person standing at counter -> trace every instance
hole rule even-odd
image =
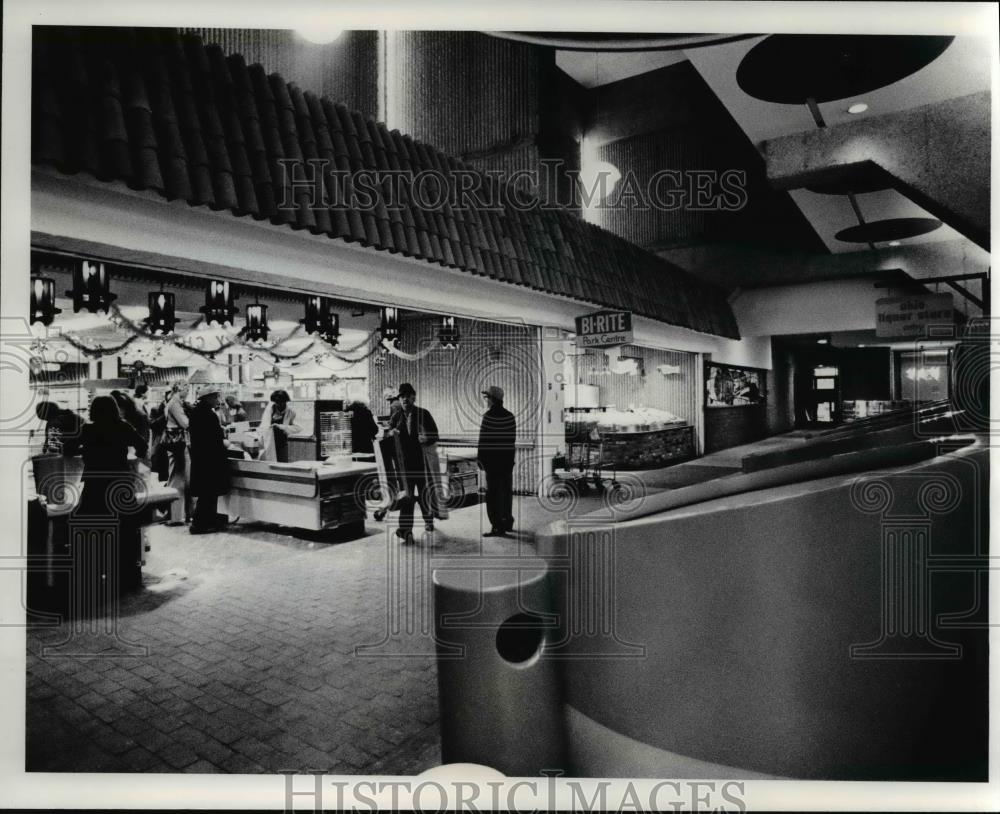
[[[352,451],[356,453],[364,453],[371,454],[374,450],[373,442],[379,431],[379,427],[372,413],[363,401],[357,400],[347,406],[347,411],[351,413]]]
[[[43,401],[36,405],[36,416],[45,423],[42,453],[63,453],[65,442],[72,440],[78,440],[84,422],[77,414],[67,409],[60,408],[56,403],[49,401]]]
[[[235,395],[230,394],[225,396],[218,409],[219,418],[222,425],[225,426],[238,422],[243,422],[247,421],[247,415],[245,410]]]
[[[146,414],[139,409],[134,400],[125,392],[118,390],[113,390],[110,394],[117,404],[122,417],[129,425],[133,427],[140,436],[149,441],[149,423]]]
[[[190,515],[190,498],[187,491],[188,469],[187,437],[189,422],[185,400],[189,392],[190,386],[185,380],[174,382],[165,409],[166,425],[161,443],[166,446],[168,465],[167,487],[177,489],[180,499],[172,503],[168,523],[172,525],[182,525]]]
[[[258,430],[261,441],[262,447],[259,459],[283,462],[287,461],[287,436],[297,434],[301,432],[300,428],[295,424],[296,415],[294,411],[289,405],[290,397],[286,391],[278,389],[271,393],[269,405],[264,410]]]
[[[402,467],[405,472],[407,487],[400,500],[399,526],[395,534],[408,542],[412,541],[413,516],[416,490],[426,530],[433,531],[434,514],[430,490],[432,480],[425,461],[425,448],[431,447],[437,443],[439,435],[436,423],[428,410],[416,406],[416,391],[410,383],[402,383],[398,391],[401,409],[391,415],[388,434],[397,435]]]
[[[223,430],[216,411],[219,403],[220,393],[217,387],[207,387],[200,391],[195,405],[191,412],[188,429],[190,442],[190,493],[196,500],[190,528],[190,534],[201,534],[221,531],[226,524],[219,522],[217,501],[219,496],[228,494],[230,482],[229,460]]]
[[[491,386],[482,392],[487,408],[482,420],[478,448],[478,462],[485,474],[487,495],[487,514],[491,524],[490,530],[484,533],[483,537],[502,536],[513,529],[514,519],[512,514],[513,494],[513,470],[515,459],[516,421],[512,413],[503,407],[504,390],[498,386]]]
[[[125,590],[136,587],[139,574],[137,566],[140,548],[137,504],[133,495],[141,489],[139,477],[131,471],[127,458],[129,447],[134,448],[138,458],[145,458],[149,444],[122,417],[115,399],[110,396],[96,396],[90,404],[90,422],[84,425],[78,435],[65,439],[64,452],[69,455],[81,453],[83,458],[82,493],[72,515],[73,530],[85,531],[92,526],[97,532],[74,535],[78,549],[73,553],[80,567],[77,572],[78,588],[92,601],[87,604],[100,613],[102,604],[114,597],[92,593],[100,587],[111,588],[117,582],[109,572],[117,567],[118,588]],[[96,563],[101,573],[85,573],[85,568]],[[109,525],[115,530],[110,536],[104,531]],[[106,548],[110,538],[112,550]]]

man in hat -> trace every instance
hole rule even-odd
[[[203,534],[222,530],[223,526],[217,512],[217,497],[228,493],[230,481],[229,461],[224,433],[216,411],[220,398],[220,392],[218,386],[206,385],[198,390],[196,403],[191,411],[188,428],[191,466],[190,471],[189,494],[197,499],[190,528],[191,534]]]
[[[400,502],[399,526],[396,535],[408,541],[412,541],[414,489],[418,495],[426,531],[433,531],[433,512],[428,492],[432,479],[426,467],[424,449],[437,443],[439,432],[431,413],[425,409],[416,406],[416,391],[410,383],[402,383],[398,391],[401,408],[392,414],[388,433],[398,436],[402,467],[406,475],[407,489]]]
[[[487,409],[483,417],[480,432],[478,450],[478,462],[485,474],[487,495],[487,514],[491,524],[490,530],[484,533],[484,537],[503,536],[513,528],[514,520],[512,513],[513,493],[513,471],[515,456],[516,422],[512,413],[503,407],[504,392],[501,387],[494,385],[486,388],[482,393]]]

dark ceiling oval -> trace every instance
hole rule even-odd
[[[485,32],[497,37],[556,48],[562,50],[597,51],[652,51],[688,49],[709,46],[759,36],[759,34],[679,34],[576,32]]]
[[[879,243],[910,238],[929,233],[941,227],[942,222],[932,218],[897,218],[870,222],[850,227],[836,233],[835,238],[843,242],[862,243]]]
[[[854,97],[892,84],[927,66],[945,51],[954,38],[947,36],[822,35],[772,35],[757,44],[745,55],[737,70],[737,82],[744,93],[764,101],[785,104],[804,104],[810,97],[819,103]]]

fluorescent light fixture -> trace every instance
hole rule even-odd
[[[823,338],[819,339],[817,339],[817,343],[820,344],[828,344],[830,340]]]
[[[897,247],[901,245],[900,241],[896,240],[892,240],[894,241],[890,241],[888,245],[892,247]]]
[[[868,105],[863,102],[858,102],[851,105],[847,108],[847,113],[855,115],[862,114],[868,110]]]

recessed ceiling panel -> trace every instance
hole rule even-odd
[[[879,243],[906,239],[926,234],[942,227],[941,221],[931,218],[895,218],[870,222],[849,227],[836,233],[836,238],[842,242],[861,243]]]
[[[805,104],[808,98],[818,102],[827,102],[859,96],[895,83],[929,65],[946,50],[954,38],[946,36],[923,36],[806,35],[772,35],[753,47],[740,62],[736,77],[738,85],[746,94],[764,101],[782,104]]]

